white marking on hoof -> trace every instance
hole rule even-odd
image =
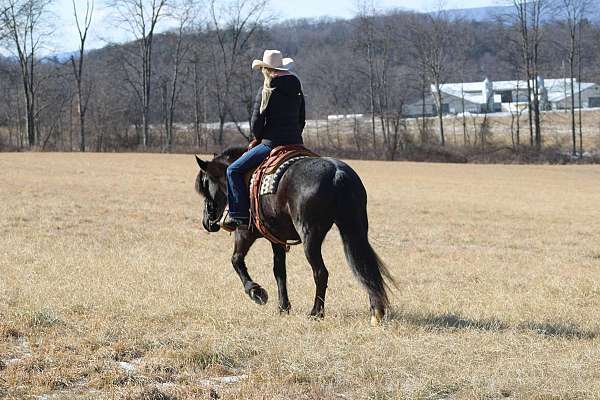
[[[379,310],[375,310],[371,316],[370,323],[371,326],[375,327],[380,325],[383,318],[383,313]]]

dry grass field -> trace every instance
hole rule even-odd
[[[304,136],[312,146],[340,147],[355,148],[353,132],[355,128],[355,121],[351,118],[347,119],[308,121]],[[571,118],[570,111],[542,111],[541,116],[542,131],[544,146],[559,147],[568,152],[571,148]],[[512,144],[511,133],[511,116],[505,113],[487,115],[488,129],[486,140],[489,145],[504,146]],[[583,144],[585,151],[598,151],[600,147],[600,109],[583,109],[582,116],[582,124]],[[462,115],[455,116],[448,115],[444,117],[444,126],[447,144],[456,147],[460,147],[465,145]],[[481,127],[484,120],[484,115],[473,114],[465,118],[467,139],[467,145],[472,146],[480,143]],[[406,133],[415,141],[419,141],[422,119],[406,119]],[[362,139],[365,144],[370,143],[371,122],[369,118],[362,118],[357,124]],[[520,118],[520,144],[529,144],[528,114],[524,112]],[[432,140],[439,140],[439,129],[437,117],[429,117],[427,121],[430,136]],[[376,127],[381,135],[379,121]],[[512,128],[516,131],[516,119]]]
[[[248,264],[253,277],[270,292],[270,303],[260,307],[247,298],[230,264],[231,238],[227,233],[207,234],[200,228],[201,201],[193,189],[196,166],[193,156],[25,153],[0,155],[0,398],[11,399],[400,399],[600,399],[600,168],[593,166],[516,166],[351,162],[363,179],[370,196],[371,241],[398,280],[400,289],[392,294],[393,312],[380,328],[368,327],[368,299],[347,268],[337,233],[332,230],[323,249],[330,276],[325,320],[315,321],[307,318],[314,294],[313,276],[300,248],[293,248],[288,255],[288,277],[292,314],[278,315],[269,244],[261,240],[249,255]]]

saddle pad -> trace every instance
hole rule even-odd
[[[260,196],[265,195],[272,194],[276,193],[279,183],[284,174],[288,168],[298,161],[309,157],[307,156],[300,156],[289,159],[277,167],[277,168],[274,172],[263,175],[260,187],[259,194]]]

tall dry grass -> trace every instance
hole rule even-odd
[[[258,242],[247,262],[253,277],[270,291],[271,303],[261,308],[247,298],[230,264],[231,237],[224,233],[208,235],[200,227],[201,202],[192,187],[197,168],[193,157],[157,155],[39,154],[0,154],[0,399],[44,398],[49,399],[179,399],[202,398],[247,399],[516,399],[600,398],[600,168],[592,166],[511,166],[352,162],[368,189],[372,242],[399,282],[400,290],[392,295],[393,310],[382,328],[368,327],[368,299],[347,268],[337,233],[331,231],[323,250],[331,274],[324,321],[314,321],[306,318],[315,292],[311,272],[299,247],[288,254],[288,282],[293,309],[290,315],[278,315],[269,244]],[[222,381],[225,376],[235,376],[233,384]]]
[[[518,125],[516,114],[513,118],[509,113],[492,113],[487,115],[479,114],[468,115],[463,119],[462,115],[448,115],[444,117],[445,142],[454,149],[476,150],[481,148],[482,132],[485,139],[484,152],[507,146],[517,145],[517,134],[519,144],[529,146],[530,136],[527,113],[521,114]],[[374,155],[370,145],[372,128],[370,119],[362,117],[355,122],[353,118],[334,120],[308,121],[304,133],[305,141],[313,147],[334,149],[351,154]],[[572,148],[571,114],[569,110],[541,112],[541,124],[543,147],[547,149],[560,149],[568,153]],[[425,118],[426,129],[423,135],[423,121],[419,118],[404,119],[405,127],[400,130],[404,141],[420,144],[424,141],[429,144],[438,143],[440,139],[438,117]],[[584,152],[597,152],[600,148],[600,109],[582,109],[582,135]],[[383,147],[380,122],[376,123],[379,151]],[[578,116],[576,113],[577,146],[579,150],[579,133]],[[359,152],[356,145],[357,139],[362,147]],[[487,125],[485,129],[481,129],[484,121]],[[505,161],[511,158],[504,156]],[[375,151],[375,155],[382,156]]]

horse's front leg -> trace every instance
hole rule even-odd
[[[259,236],[252,231],[246,230],[236,230],[235,235],[235,242],[234,253],[232,257],[232,263],[235,270],[238,274],[242,282],[245,291],[252,300],[258,304],[263,305],[267,303],[268,299],[267,291],[258,284],[253,281],[248,272],[245,262],[245,258],[250,248]]]
[[[286,270],[286,254],[285,247],[282,245],[272,243],[274,265],[273,270],[278,287],[278,293],[279,309],[280,313],[284,312],[289,313],[291,306],[289,300],[287,291]]]

